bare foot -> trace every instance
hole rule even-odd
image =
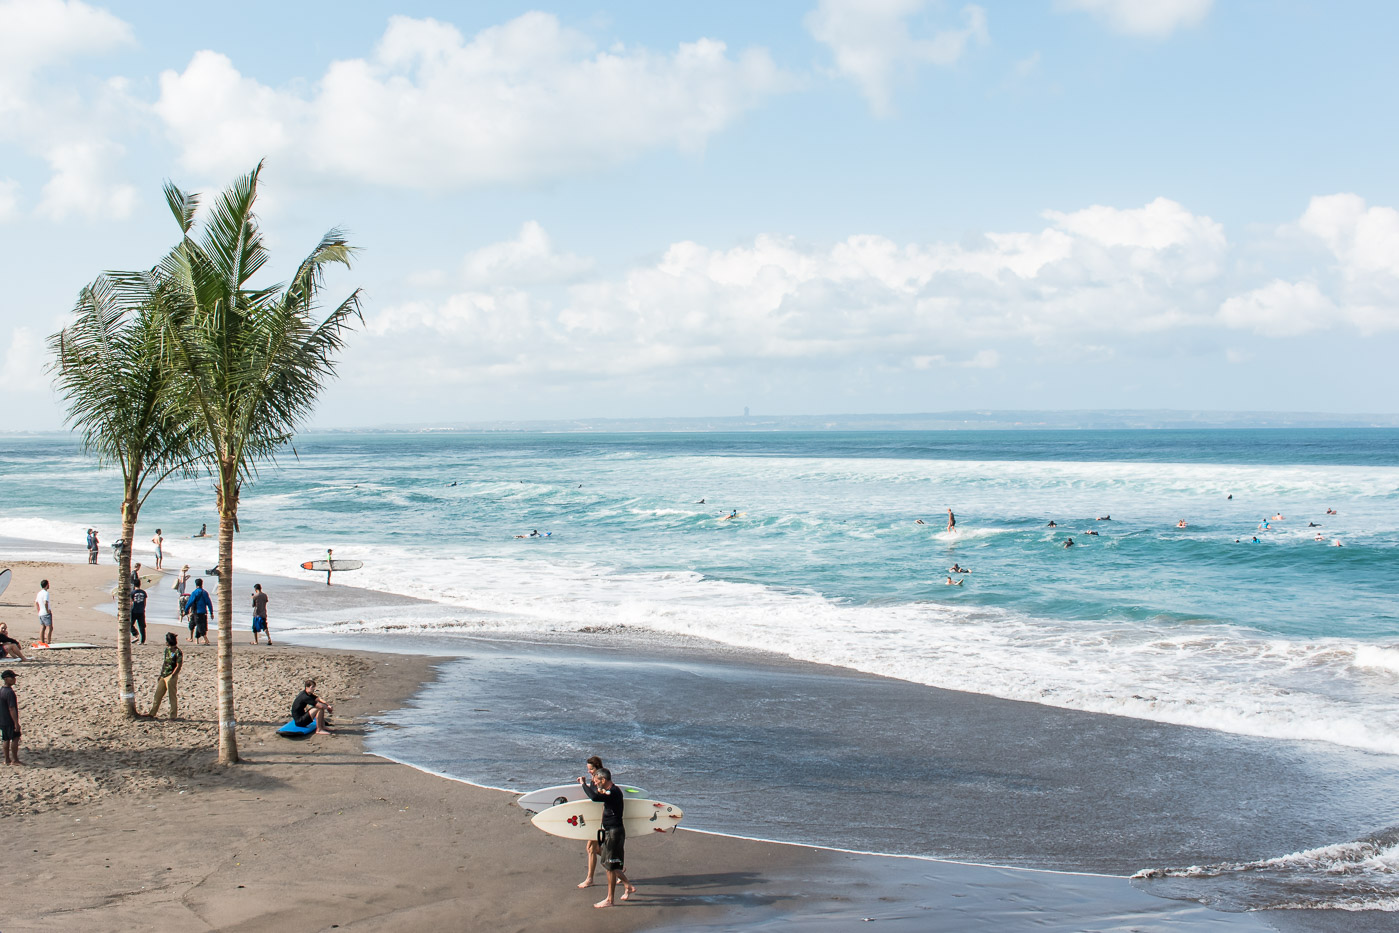
[[[627,901],[631,895],[635,893],[636,889],[634,885],[627,884],[620,899],[623,901]]]
[[[314,734],[319,735],[329,735],[334,734],[330,730],[322,729],[317,729]]]
[[[598,902],[593,905],[596,908],[607,908],[615,906],[611,900],[604,899],[604,900]]]
[[[583,889],[592,886],[594,882],[592,878],[588,878],[583,882],[578,884],[577,887]]]

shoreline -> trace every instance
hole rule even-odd
[[[78,916],[103,929],[345,929],[422,929],[486,915],[504,929],[728,929],[827,918],[833,929],[869,915],[908,930],[926,929],[930,911],[959,915],[958,929],[1014,929],[1017,923],[1070,931],[1096,917],[1130,918],[1134,929],[1209,930],[1324,929],[1328,926],[1269,926],[1259,916],[1221,914],[1190,902],[1165,900],[1134,889],[1125,877],[979,865],[924,857],[856,853],[803,844],[688,830],[657,845],[638,844],[633,859],[642,894],[631,906],[659,909],[595,911],[588,907],[597,888],[568,897],[579,862],[576,844],[538,834],[504,792],[365,752],[364,741],[377,716],[402,708],[436,679],[441,657],[278,643],[275,651],[301,662],[336,657],[363,661],[344,697],[322,690],[337,707],[337,735],[292,743],[272,737],[273,722],[240,723],[240,750],[247,762],[229,769],[212,768],[213,743],[185,749],[196,760],[186,787],[142,785],[11,817],[10,848],[33,855],[34,871],[10,876],[4,890],[10,929],[64,929]],[[58,590],[80,577],[114,578],[115,565],[33,564],[15,566],[17,579],[0,599],[0,615],[24,643],[33,625],[28,576],[47,572]],[[115,644],[115,620],[102,611],[102,586],[89,581],[75,617],[66,622],[72,598],[55,596],[57,636]],[[34,675],[68,660],[20,664],[22,716],[34,698]],[[311,839],[317,877],[288,873],[287,860]],[[522,909],[516,885],[536,890],[541,877],[560,895],[547,903],[531,897]],[[161,836],[166,823],[150,811],[178,806],[178,839]],[[141,884],[113,879],[113,863],[143,866]],[[44,748],[43,732],[28,719],[23,752]],[[149,684],[138,667],[137,696],[143,707]],[[235,658],[259,653],[235,637]],[[213,865],[204,876],[175,866]],[[208,798],[210,806],[190,813],[195,798]],[[240,679],[239,716],[247,708]],[[241,892],[261,889],[259,902]],[[42,750],[29,757],[43,767]],[[80,822],[102,833],[82,833]]]

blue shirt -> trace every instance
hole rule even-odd
[[[201,587],[196,587],[189,595],[186,605],[187,610],[191,613],[195,614],[212,615],[213,611],[212,603],[208,593]]]

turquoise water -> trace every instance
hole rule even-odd
[[[537,632],[603,626],[694,636],[944,687],[1256,735],[1318,739],[1374,751],[1399,752],[1399,616],[1392,601],[1399,579],[1399,430],[1270,430],[567,435],[416,433],[305,436],[273,466],[265,466],[243,495],[238,564],[261,573],[289,573],[327,548],[367,566],[345,582],[434,599],[437,609],[371,618],[296,620],[331,631]],[[74,542],[94,522],[108,544],[115,536],[116,475],[97,472],[68,437],[0,440],[0,535]],[[211,567],[214,543],[186,538],[202,523],[217,524],[208,479],[169,481],[147,503],[137,541],[164,528],[172,558]],[[972,569],[959,588],[944,583],[953,562]],[[956,533],[945,532],[948,507],[958,516]]]

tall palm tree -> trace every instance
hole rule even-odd
[[[361,320],[359,289],[322,317],[319,298],[328,264],[349,265],[354,250],[339,229],[331,229],[298,267],[288,284],[254,288],[247,283],[269,260],[253,211],[262,163],[216,198],[198,238],[192,235],[199,199],[167,183],[165,197],[183,233],[181,243],[164,258],[156,273],[175,298],[167,303],[165,357],[178,376],[176,384],[186,416],[197,426],[215,482],[219,515],[218,670],[219,763],[237,763],[232,667],[233,536],[237,529],[241,485],[255,472],[257,464],[285,446],[314,407],[317,396],[335,370],[335,358],[356,318]]]
[[[130,636],[131,544],[140,509],[151,492],[171,473],[188,468],[200,455],[190,423],[180,417],[171,385],[171,373],[159,357],[160,293],[151,290],[134,302],[119,299],[108,277],[100,277],[80,292],[72,324],[48,338],[56,387],[68,402],[67,420],[83,437],[85,449],[106,462],[115,463],[122,472],[121,535],[127,546],[118,551],[117,618],[119,640],[118,671],[120,704],[127,717],[136,717]]]

